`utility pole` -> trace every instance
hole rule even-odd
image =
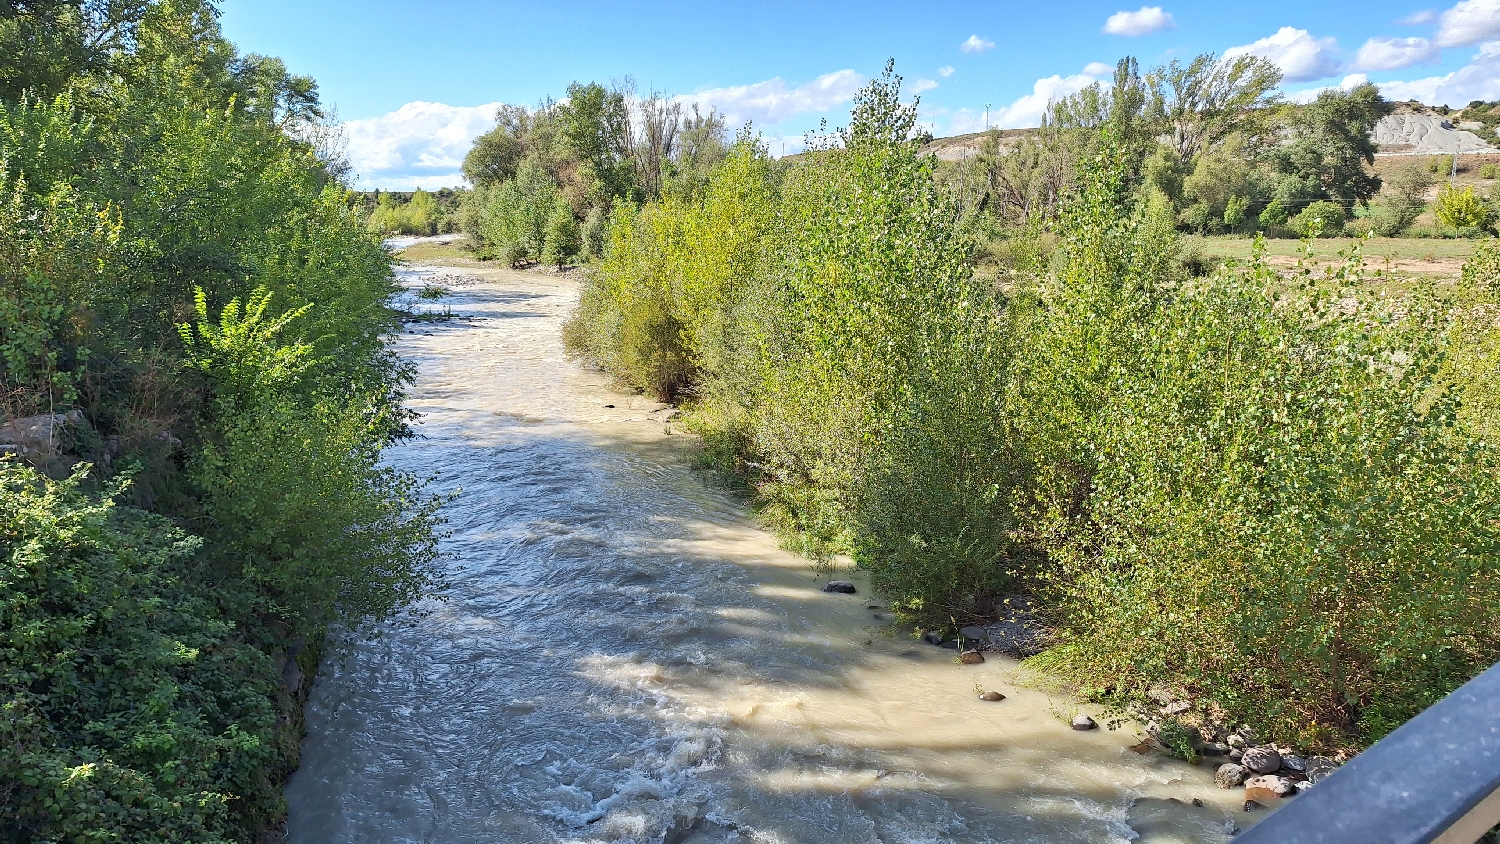
[[[989,129],[989,117],[988,113],[991,106],[991,103],[985,103],[985,127],[986,133]]]

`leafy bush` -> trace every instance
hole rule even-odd
[[[667,374],[689,379],[672,393],[686,403],[710,459],[747,480],[765,517],[815,559],[849,551],[906,620],[939,624],[986,613],[1006,589],[1034,590],[1063,641],[1035,663],[1092,686],[1105,676],[1126,698],[1168,683],[1276,735],[1328,746],[1369,742],[1500,657],[1497,462],[1493,451],[1495,250],[1482,248],[1458,303],[1424,289],[1395,305],[1365,294],[1358,254],[1325,276],[1301,275],[1292,286],[1261,259],[1195,276],[1184,269],[1170,200],[1132,183],[1132,156],[1107,129],[1053,226],[1062,239],[1046,259],[1018,252],[1004,296],[972,273],[973,247],[957,180],[942,183],[911,141],[912,113],[896,99],[900,79],[889,72],[860,94],[850,127],[778,173],[753,145],[742,143],[695,198],[674,197],[614,216],[608,252],[568,325],[569,348],[658,395]],[[1338,232],[1345,207],[1322,201],[1298,215],[1304,229]],[[1263,218],[1285,222],[1285,203],[1273,199]]]
[[[1491,210],[1475,192],[1473,186],[1466,186],[1461,190],[1451,184],[1445,186],[1439,191],[1434,209],[1438,220],[1442,225],[1456,229],[1472,228],[1477,229],[1486,226],[1491,218]]]
[[[569,263],[578,257],[581,245],[579,224],[575,218],[571,204],[564,198],[559,195],[547,219],[544,245],[541,256],[542,262],[560,266]]]
[[[58,483],[13,462],[0,462],[0,707],[6,739],[0,758],[0,836],[10,841],[241,841],[280,812],[281,798],[273,782],[286,769],[275,744],[276,712],[272,704],[278,676],[271,662],[193,583],[192,570],[200,543],[165,520],[84,492],[85,471]]]
[[[1279,197],[1274,197],[1258,215],[1258,221],[1262,229],[1267,231],[1286,226],[1290,215],[1286,206]]]
[[[1287,225],[1301,237],[1307,238],[1328,237],[1335,237],[1342,234],[1346,216],[1344,207],[1338,203],[1324,200],[1319,200],[1308,205],[1304,210],[1288,220]]]
[[[372,212],[368,223],[371,230],[381,234],[400,234],[426,236],[438,234],[440,213],[436,199],[429,193],[420,189],[415,191],[410,200],[398,205],[389,193],[380,194],[376,207]]]
[[[77,430],[54,454],[31,454],[32,467],[0,462],[0,725],[0,838],[24,841],[252,841],[275,825],[282,810],[280,784],[296,760],[301,698],[280,688],[278,664],[301,634],[314,654],[325,624],[389,612],[430,583],[435,506],[413,478],[380,468],[381,447],[405,433],[401,388],[411,375],[387,344],[395,284],[389,257],[340,180],[348,163],[312,140],[328,134],[311,79],[290,76],[278,60],[239,55],[221,35],[208,2],[74,4],[37,23],[102,39],[88,62],[46,53],[49,42],[8,39],[0,70],[0,416],[67,411]],[[48,90],[86,91],[88,96],[32,99],[13,73],[41,62],[55,63]],[[228,304],[210,320],[208,302]]]

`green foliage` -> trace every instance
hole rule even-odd
[[[1491,218],[1491,210],[1475,192],[1473,186],[1466,186],[1461,190],[1450,184],[1439,190],[1434,209],[1438,220],[1443,225],[1454,229],[1473,228],[1480,228],[1488,224]]]
[[[1375,146],[1370,133],[1387,108],[1373,84],[1365,83],[1346,92],[1332,89],[1321,92],[1313,102],[1295,111],[1288,122],[1289,142],[1272,147],[1268,154],[1268,161],[1277,178],[1275,194],[1290,206],[1300,207],[1308,202],[1325,199],[1339,202],[1346,208],[1369,201],[1381,188],[1381,180],[1367,169],[1374,163]]]
[[[1316,744],[1357,744],[1375,738],[1497,659],[1497,465],[1490,447],[1495,406],[1494,249],[1483,250],[1469,272],[1463,308],[1423,290],[1396,306],[1364,294],[1358,255],[1327,275],[1286,281],[1261,261],[1188,275],[1177,256],[1176,215],[1164,190],[1137,190],[1134,153],[1105,130],[1092,141],[1093,158],[1071,171],[1078,187],[1056,219],[1061,242],[1049,262],[1018,262],[1007,297],[974,279],[957,182],[938,180],[911,140],[911,114],[889,73],[861,92],[852,124],[780,174],[742,142],[695,200],[671,199],[615,214],[608,254],[567,328],[570,347],[639,387],[686,400],[709,459],[749,481],[764,516],[815,559],[847,550],[905,619],[938,623],[984,614],[1016,581],[1037,593],[1064,642],[1036,663],[1086,683],[1106,675],[1125,698],[1166,682],[1273,733]],[[1205,223],[1247,214],[1254,187],[1241,158],[1212,163],[1192,189]],[[1337,232],[1345,205],[1325,200],[1304,208],[1291,224]],[[1285,225],[1291,201],[1272,196],[1260,222]]]
[[[546,246],[547,222],[560,200],[557,188],[540,164],[533,159],[524,160],[516,177],[486,190],[477,188],[472,195],[478,204],[476,230],[470,233],[470,240],[485,257],[496,257],[513,266],[539,261]]]
[[[1267,230],[1286,226],[1290,216],[1287,206],[1280,197],[1273,197],[1258,216],[1258,221],[1262,229]]]
[[[376,207],[371,213],[368,224],[371,231],[381,234],[400,234],[424,236],[436,235],[439,230],[442,213],[435,198],[428,192],[418,189],[407,202],[398,204],[389,193],[382,193],[378,198]]]
[[[1434,182],[1432,175],[1417,164],[1408,164],[1393,171],[1386,181],[1380,200],[1373,208],[1373,228],[1379,236],[1396,236],[1410,227],[1426,207],[1425,194]]]
[[[1288,220],[1287,226],[1301,238],[1333,237],[1340,236],[1343,232],[1343,226],[1346,216],[1344,207],[1338,203],[1324,200],[1320,200],[1311,203],[1299,213]]]
[[[109,498],[83,492],[84,469],[57,483],[13,462],[0,462],[0,707],[6,739],[0,758],[0,836],[10,841],[237,842],[266,827],[282,805],[273,777],[284,769],[275,745],[274,672],[270,658],[255,647],[193,582],[192,563],[200,543],[160,517],[111,504]]]
[[[625,90],[609,89],[596,83],[584,84],[574,83],[568,87],[566,103],[557,108],[559,138],[579,163],[583,171],[581,177],[589,198],[595,205],[606,204],[616,199],[631,199],[637,189],[633,164],[629,159],[630,115]]]
[[[560,266],[570,263],[577,259],[582,245],[580,227],[575,217],[571,204],[564,198],[559,196],[547,218],[544,243],[541,256],[541,262]]]
[[[280,689],[277,661],[298,634],[314,644],[331,621],[353,625],[407,602],[432,581],[434,504],[414,478],[380,467],[380,448],[405,432],[401,390],[410,374],[387,346],[395,287],[390,260],[339,178],[347,165],[310,140],[326,129],[314,84],[267,56],[240,56],[219,33],[215,8],[195,0],[132,3],[27,3],[0,11],[0,417],[69,412],[80,434],[30,466],[0,462],[0,698],[8,739],[0,744],[0,838],[25,841],[252,841],[274,826],[282,810],[279,785],[296,760],[299,698]],[[31,85],[77,93],[46,100],[19,93]],[[229,303],[211,317],[209,302]]]

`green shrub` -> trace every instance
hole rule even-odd
[[[1044,260],[1021,241],[1003,294],[973,274],[974,243],[956,182],[940,182],[913,141],[914,114],[896,99],[899,79],[889,72],[861,92],[849,129],[793,162],[773,168],[753,144],[741,143],[698,195],[616,210],[606,254],[567,326],[568,347],[644,389],[686,401],[709,460],[747,480],[763,516],[815,561],[848,551],[905,620],[938,624],[985,613],[1006,589],[1033,590],[1063,641],[1034,663],[1093,687],[1105,676],[1124,699],[1165,683],[1287,740],[1337,746],[1370,742],[1500,657],[1497,463],[1493,449],[1495,252],[1484,246],[1465,280],[1467,301],[1443,301],[1426,288],[1394,305],[1367,293],[1357,252],[1340,268],[1290,289],[1256,245],[1252,263],[1195,276],[1181,252],[1170,200],[1132,184],[1133,159],[1105,132],[1053,226],[1060,239]],[[1305,235],[1342,231],[1344,206],[1324,201],[1298,215]],[[1285,224],[1285,205],[1273,199],[1261,223]]]
[[[1287,225],[1302,238],[1333,237],[1341,235],[1346,217],[1344,207],[1338,203],[1325,200],[1321,200],[1311,203],[1301,212],[1288,220]]]
[[[581,243],[580,230],[571,205],[565,198],[559,195],[546,221],[545,240],[540,261],[560,267],[578,259]]]
[[[1215,219],[1211,207],[1204,203],[1197,203],[1186,208],[1179,214],[1178,221],[1180,225],[1187,229],[1201,234],[1217,228],[1216,224],[1221,221]]]
[[[23,91],[12,72],[43,57],[63,68],[53,90],[88,91],[77,99],[0,101],[0,416],[67,411],[77,426],[55,456],[32,456],[50,478],[93,464],[92,474],[58,482],[14,462],[0,462],[0,708],[0,838],[10,841],[254,841],[279,824],[281,783],[296,760],[300,697],[280,690],[278,665],[301,633],[315,654],[324,625],[337,620],[353,625],[410,599],[429,582],[434,506],[411,478],[380,468],[381,447],[405,433],[402,390],[411,373],[387,345],[395,286],[390,258],[340,182],[348,163],[306,139],[327,132],[311,79],[290,76],[278,60],[240,55],[220,34],[209,3],[188,0],[69,11],[116,20],[105,30],[122,33],[83,65],[50,53],[47,38],[12,43],[0,70],[0,92]],[[429,209],[432,197],[419,192],[406,209]],[[211,321],[206,303],[230,303]]]
[[[1461,190],[1450,184],[1440,189],[1435,205],[1435,213],[1439,222],[1443,225],[1455,229],[1479,229],[1487,225],[1491,218],[1491,210],[1475,192],[1473,186],[1466,186]]]
[[[1286,226],[1290,215],[1287,208],[1280,198],[1276,197],[1271,200],[1258,216],[1258,222],[1262,230],[1268,231]]]
[[[380,234],[400,234],[426,236],[438,234],[441,213],[436,200],[429,192],[418,189],[407,202],[398,204],[389,192],[380,194],[375,208],[371,213],[368,223],[370,230]]]
[[[192,581],[199,543],[163,519],[82,492],[84,470],[59,483],[10,461],[0,462],[0,711],[7,739],[0,751],[0,836],[9,841],[242,841],[280,812],[281,798],[274,782],[285,769],[276,748],[273,696],[279,678],[269,657],[256,648]]]
[[[1478,174],[1481,178],[1488,179],[1495,179],[1500,178],[1500,166],[1493,163],[1489,163],[1479,166]]]
[[[1478,439],[1455,434],[1454,409],[1434,376],[1445,353],[1439,303],[1418,297],[1396,312],[1358,292],[1358,264],[1349,269],[1352,288],[1320,290],[1301,302],[1277,301],[1274,272],[1259,263],[1171,294],[1150,280],[1132,296],[1113,297],[1107,288],[1069,283],[1047,302],[1047,333],[1020,340],[1027,355],[1013,418],[1036,446],[1038,544],[1049,554],[1046,590],[1068,641],[1037,664],[1081,679],[1109,676],[1120,690],[1179,685],[1276,734],[1314,743],[1376,738],[1500,657],[1493,617],[1496,602],[1494,457]],[[1140,252],[1105,241],[1069,260],[1133,266]],[[1081,374],[1080,361],[1100,362]]]

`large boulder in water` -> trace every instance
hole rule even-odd
[[[857,594],[857,589],[855,584],[847,580],[832,580],[822,587],[822,592],[849,594]]]

